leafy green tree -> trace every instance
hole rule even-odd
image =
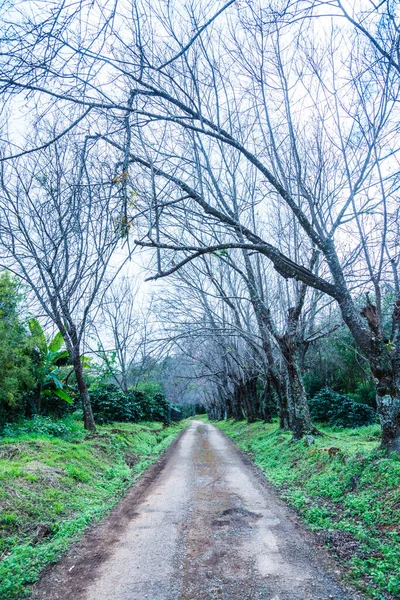
[[[6,272],[1,272],[0,277],[0,420],[5,420],[12,415],[23,412],[23,397],[26,392],[33,388],[35,382],[33,361],[30,355],[30,336],[21,316],[21,304],[24,299],[19,280]]]

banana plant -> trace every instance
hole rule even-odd
[[[38,366],[37,373],[37,385],[36,396],[39,401],[41,396],[56,396],[70,404],[74,403],[70,393],[71,389],[63,380],[60,372],[62,367],[68,365],[69,352],[64,348],[64,339],[60,332],[56,334],[52,340],[48,342],[45,334],[40,324],[36,318],[29,319],[29,327],[32,337],[33,349],[37,357]]]

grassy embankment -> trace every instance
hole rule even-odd
[[[393,454],[389,456],[377,450],[379,429],[376,425],[354,429],[338,429],[321,427],[327,436],[315,438],[315,443],[308,447],[305,442],[291,443],[291,434],[278,430],[276,424],[256,423],[248,426],[245,422],[226,421],[214,423],[237,443],[239,447],[249,454],[264,473],[268,481],[279,489],[282,497],[299,512],[309,528],[317,532],[321,540],[332,549],[346,566],[349,581],[358,586],[367,596],[381,600],[400,598],[400,458]]]
[[[37,419],[19,426],[8,426],[0,441],[0,600],[17,600],[29,595],[29,584],[35,581],[43,568],[57,559],[90,523],[101,518],[120,500],[125,491],[138,477],[167,447],[184,426],[185,422],[164,428],[161,423],[117,424],[99,427],[97,436],[87,435],[81,424],[69,418],[54,422],[44,419]]]

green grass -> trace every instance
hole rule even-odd
[[[80,535],[87,526],[107,514],[137,478],[168,446],[184,426],[184,422],[163,429],[162,423],[116,424],[99,427],[97,436],[87,435],[81,424],[69,418],[52,423],[49,419],[40,418],[14,426],[8,426],[0,440],[0,600],[22,599],[29,595],[29,588],[46,565],[57,560]]]
[[[241,422],[226,421],[214,423],[245,451],[249,453],[271,483],[279,489],[282,497],[299,512],[309,528],[319,533],[323,541],[334,548],[345,565],[349,580],[371,598],[382,600],[400,597],[400,459],[396,454],[389,455],[377,450],[379,439],[379,429],[376,425],[354,429],[321,428],[326,435],[315,439],[315,443],[308,447],[304,441],[291,443],[291,433],[278,430],[276,424],[266,424],[259,422],[251,425]],[[328,448],[339,448],[328,454]]]

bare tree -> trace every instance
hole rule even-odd
[[[204,183],[199,186],[197,172],[188,168],[187,152],[183,155],[179,175],[175,151],[170,158],[153,156],[150,161],[137,155],[131,157],[132,162],[151,171],[152,175],[168,181],[190,197],[205,214],[227,226],[236,236],[239,232],[246,241],[209,247],[174,245],[151,240],[153,246],[183,251],[187,254],[179,264],[159,271],[159,277],[167,274],[207,251],[225,250],[233,246],[260,252],[270,259],[278,273],[287,278],[294,278],[338,301],[343,318],[359,347],[368,358],[376,381],[378,409],[381,418],[383,446],[398,450],[400,437],[399,364],[399,310],[396,303],[392,313],[392,332],[384,332],[381,298],[388,284],[397,296],[398,244],[394,230],[388,226],[395,210],[397,159],[395,114],[398,88],[391,77],[390,83],[379,73],[364,73],[363,64],[349,59],[350,82],[346,85],[336,70],[335,54],[342,52],[338,40],[330,39],[325,53],[318,61],[314,48],[310,54],[308,45],[297,46],[297,54],[303,58],[297,69],[284,51],[285,37],[277,30],[269,43],[262,15],[251,9],[250,22],[242,20],[248,45],[235,29],[236,46],[232,55],[251,81],[250,90],[257,103],[246,98],[253,111],[249,127],[248,111],[240,111],[231,74],[234,64],[224,55],[225,70],[208,79],[213,94],[194,92],[201,84],[191,74],[205,71],[213,62],[211,54],[203,44],[201,59],[196,54],[179,82],[186,95],[169,82],[163,86],[153,80],[149,85],[160,104],[155,104],[152,113],[148,106],[137,112],[150,118],[157,112],[157,121],[163,119],[174,132],[179,125],[186,134],[186,144],[196,136],[207,139],[207,154],[214,163],[221,143],[231,147],[262,176],[271,194],[290,210],[316,252],[321,257],[320,270],[323,276],[313,273],[302,256],[292,259],[266,240],[265,233],[245,224],[220,201],[219,206],[210,201]],[[370,299],[361,314],[352,294],[355,285],[374,292],[376,304]],[[301,87],[311,103],[302,114],[303,123],[293,116],[297,104],[292,89]],[[268,85],[262,63],[274,72],[274,85]],[[258,145],[253,142],[255,128],[258,133]],[[222,96],[228,108],[222,112]],[[340,80],[346,93],[339,93]],[[225,97],[228,85],[231,98]],[[320,109],[323,99],[326,114]]]
[[[115,280],[102,298],[98,313],[92,318],[91,327],[96,335],[95,340],[98,348],[90,348],[105,364],[109,374],[126,394],[130,385],[135,385],[140,377],[150,353],[150,342],[152,330],[151,318],[153,307],[152,298],[145,307],[139,301],[139,287],[133,282],[132,278],[124,276]]]
[[[290,24],[297,20],[323,17],[327,14],[339,21],[346,20],[354,29],[370,46],[372,62],[376,62],[377,59],[383,62],[386,68],[393,69],[400,75],[400,17],[397,2],[388,0],[378,3],[370,2],[366,3],[360,2],[348,3],[341,0],[295,0],[288,3],[277,14],[272,6],[270,10],[275,19],[277,18],[282,24],[286,22]]]
[[[82,353],[90,312],[100,299],[104,287],[113,275],[109,271],[111,258],[120,241],[120,223],[121,215],[116,205],[115,193],[111,185],[111,174],[107,166],[98,161],[93,162],[73,143],[53,146],[51,150],[42,151],[35,159],[23,164],[17,163],[11,168],[4,166],[1,173],[0,218],[0,239],[3,255],[3,265],[18,274],[32,289],[43,312],[57,327],[62,334],[71,358],[83,407],[85,428],[94,430],[95,426],[82,363]]]

